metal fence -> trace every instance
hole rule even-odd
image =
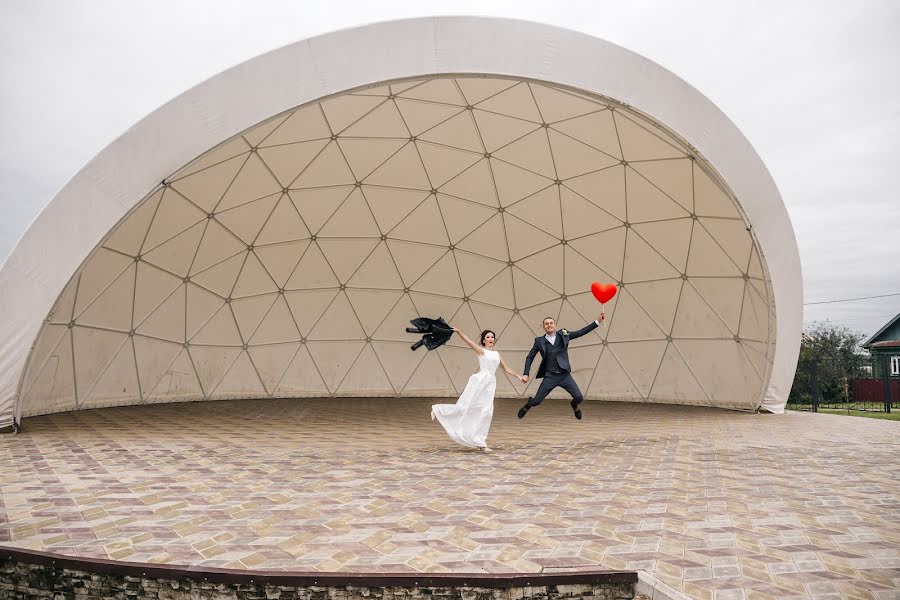
[[[872,358],[859,356],[851,359],[825,356],[805,356],[799,360],[787,408],[793,410],[832,411],[865,411],[890,412],[900,409],[900,377],[874,377],[873,374],[890,374],[889,357],[884,356],[884,365],[875,365]]]

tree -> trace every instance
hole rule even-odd
[[[837,402],[846,402],[850,400],[849,380],[858,376],[869,359],[868,353],[860,347],[866,337],[863,333],[826,321],[816,321],[807,326],[802,334],[799,359],[789,402],[805,404],[812,402],[814,372],[819,394],[820,401],[824,403]]]

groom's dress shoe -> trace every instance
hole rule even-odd
[[[573,401],[570,403],[574,413],[574,415],[577,420],[581,420],[583,415],[582,416],[582,411],[578,408],[578,404],[580,404]]]
[[[524,417],[530,408],[531,407],[527,404],[526,404],[519,409],[518,414],[518,418],[521,419]]]

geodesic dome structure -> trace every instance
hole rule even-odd
[[[764,167],[734,127],[697,93],[658,67],[634,69],[634,55],[603,42],[545,26],[487,19],[432,19],[378,25],[318,38],[259,57],[201,85],[152,115],[109,148],[56,197],[13,254],[0,276],[10,282],[24,259],[39,269],[52,261],[53,285],[41,285],[41,301],[19,306],[31,319],[3,325],[19,333],[3,350],[3,417],[126,404],[210,399],[339,395],[364,396],[455,396],[473,370],[472,352],[456,341],[436,352],[412,354],[404,327],[415,316],[442,316],[466,332],[493,329],[507,363],[520,366],[545,315],[572,329],[594,319],[601,308],[588,291],[592,281],[616,282],[621,291],[605,308],[609,325],[572,344],[573,374],[588,398],[696,404],[781,411],[793,372],[799,323],[799,259],[787,215]],[[558,73],[515,51],[551,34],[556,48],[586,44],[592,52],[569,56]],[[296,75],[310,59],[315,73],[351,73],[321,88]],[[471,45],[505,40],[502,69]],[[498,396],[527,396],[530,390],[500,373]],[[573,78],[566,70],[591,72],[596,82]],[[195,137],[188,122],[209,130]],[[648,88],[660,97],[641,102]],[[427,57],[429,43],[444,50]],[[228,127],[211,124],[211,112]],[[765,254],[765,239],[778,250]],[[606,74],[589,69],[604,63]]]

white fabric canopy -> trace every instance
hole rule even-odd
[[[498,348],[518,360],[544,313],[560,317],[566,326],[580,326],[596,307],[585,291],[593,278],[626,284],[609,311],[611,328],[584,345],[576,375],[589,397],[707,404],[782,412],[798,355],[802,305],[799,259],[791,224],[771,177],[749,144],[721,112],[691,87],[647,60],[598,39],[538,24],[482,18],[436,18],[386,23],[325,35],[260,56],[199,85],[147,117],[97,156],[46,207],[0,270],[3,313],[0,355],[0,426],[22,415],[107,405],[209,398],[299,395],[453,395],[469,364],[454,348],[403,371],[410,353],[392,328],[419,312],[443,311],[467,328],[502,328]],[[207,314],[190,316],[203,294]],[[508,381],[503,395],[528,394]],[[314,257],[331,280],[318,280]]]

